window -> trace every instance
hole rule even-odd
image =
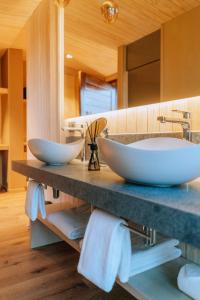
[[[81,82],[81,115],[86,115],[100,113],[117,109],[117,102],[116,81],[109,83],[108,83],[102,80],[100,80],[92,76],[87,75],[83,73],[82,75]]]

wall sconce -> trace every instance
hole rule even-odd
[[[63,7],[64,8],[69,4],[70,0],[56,0],[54,1],[57,6],[59,7]]]
[[[101,9],[101,13],[103,16],[106,23],[113,23],[117,20],[119,12],[119,10],[118,6],[115,2],[110,0],[111,1],[104,1],[102,4]]]

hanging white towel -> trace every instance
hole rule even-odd
[[[43,219],[47,218],[46,217],[45,201],[44,194],[44,190],[42,184],[35,182],[37,181],[31,180],[30,180],[28,184],[27,192],[26,196],[25,211],[28,217],[33,221],[34,221],[37,219],[39,211],[40,212]]]
[[[84,209],[85,206],[76,208],[72,208],[67,210],[60,211],[52,213],[47,216],[48,221],[52,223],[55,226],[66,236],[70,239],[72,240],[76,239],[81,238],[83,237],[86,229],[87,224],[89,220],[90,215],[90,211],[88,209]]]
[[[131,246],[130,231],[120,225],[127,223],[123,220],[100,210],[95,209],[90,218],[83,241],[80,258],[77,271],[97,286],[107,292],[110,292],[113,286],[117,276],[118,276],[121,282],[127,282],[130,274],[131,256]]]
[[[199,266],[195,264],[186,264],[186,265],[182,267],[178,275],[177,282],[179,289],[186,294],[191,297],[195,300],[200,300],[200,266]]]

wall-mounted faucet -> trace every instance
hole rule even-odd
[[[109,128],[107,127],[103,130],[104,138],[108,138],[109,132]]]
[[[72,133],[79,132],[82,139],[85,139],[85,128],[83,124],[80,125],[80,127],[74,127],[74,125],[73,123],[72,126],[65,126],[61,128],[64,132],[66,131],[70,133]],[[85,143],[81,152],[81,161],[85,161],[86,151],[86,146]],[[70,125],[72,124],[70,124],[68,124]]]
[[[181,125],[183,130],[183,138],[189,141],[191,141],[191,113],[187,111],[177,110],[179,109],[175,109],[171,111],[174,112],[181,113],[183,118],[182,119],[176,118],[172,118],[164,116],[158,116],[157,119],[159,121],[162,123],[176,123]]]

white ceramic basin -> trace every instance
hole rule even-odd
[[[139,141],[131,144],[125,145],[108,139],[100,138],[98,139],[98,143],[100,151],[104,160],[112,170],[122,177],[131,182],[148,185],[167,186],[182,184],[192,180],[200,176],[200,145],[189,142],[188,141],[175,138],[166,138],[163,137],[159,138],[152,138]]]
[[[28,141],[28,145],[31,152],[37,159],[46,163],[50,165],[62,165],[69,162],[78,156],[82,149],[84,144],[84,139],[81,139],[75,142],[70,143],[66,144],[61,144],[42,139],[31,139]]]

